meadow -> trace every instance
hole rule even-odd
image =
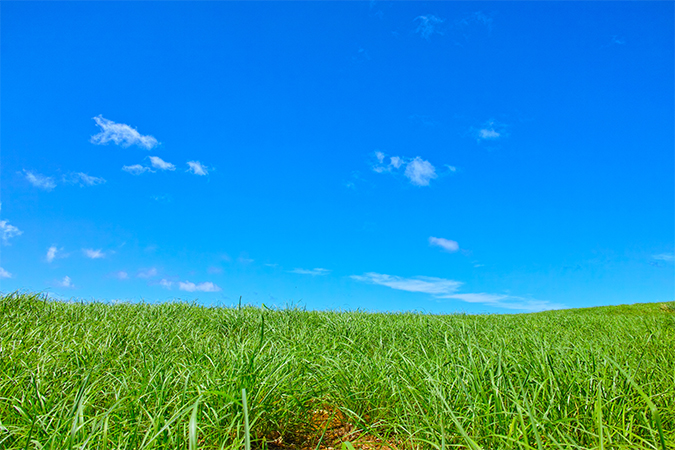
[[[11,293],[0,297],[0,449],[14,449],[355,449],[675,449],[675,303],[630,305],[507,315],[432,315],[420,313],[371,313],[359,311],[307,311],[297,307],[280,309],[246,306],[224,308],[177,302],[156,304],[52,301],[39,294]]]

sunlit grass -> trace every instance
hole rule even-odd
[[[49,301],[39,295],[13,294],[0,296],[0,449],[245,449],[248,435],[251,447],[317,448],[351,441],[356,446],[403,448],[540,449],[544,448],[643,449],[675,449],[675,304],[648,304],[515,315],[474,315],[376,314],[361,312],[316,312],[297,309],[209,308],[187,303],[139,304],[112,304]],[[248,407],[244,417],[243,399]]]

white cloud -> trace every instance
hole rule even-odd
[[[203,176],[208,175],[208,172],[209,168],[198,161],[188,161],[187,163],[189,167],[187,171],[193,173],[193,174]]]
[[[101,184],[106,183],[106,180],[100,177],[91,176],[82,172],[78,172],[76,173],[72,173],[67,176],[64,176],[64,181],[68,183],[74,184],[78,184],[81,186],[92,186]]]
[[[187,281],[185,282],[178,282],[179,289],[184,291],[191,292],[199,291],[204,292],[217,292],[221,290],[221,288],[211,282],[205,282],[197,284]]]
[[[98,259],[103,258],[105,257],[105,253],[100,249],[96,250],[92,249],[82,249],[83,252],[85,256],[91,259]]]
[[[472,129],[478,143],[484,140],[490,141],[494,141],[507,136],[506,130],[507,126],[501,123],[494,120],[489,120],[482,126],[476,129]]]
[[[444,22],[444,20],[434,15],[427,15],[423,16],[419,16],[414,19],[415,21],[419,21],[419,24],[415,32],[420,34],[423,38],[428,40],[433,34],[444,35],[443,31],[439,30],[439,26]]]
[[[8,244],[9,239],[23,234],[23,231],[19,230],[16,226],[11,225],[8,221],[4,220],[0,220],[0,234],[2,238],[2,243],[6,245]]]
[[[463,283],[458,281],[440,278],[432,277],[419,276],[411,278],[406,278],[370,272],[362,276],[352,275],[351,278],[356,280],[389,287],[394,289],[412,292],[418,292],[437,295],[454,293]]]
[[[120,280],[125,280],[129,278],[129,276],[127,272],[125,271],[118,271],[113,274],[114,277]]]
[[[322,268],[306,269],[297,268],[290,271],[288,272],[291,273],[316,276],[319,275],[325,275],[330,273],[331,271],[327,269]]]
[[[249,264],[254,262],[254,259],[253,259],[247,256],[249,255],[243,254],[237,258],[237,262],[238,262],[241,264]]]
[[[116,144],[124,147],[128,147],[132,145],[136,145],[149,150],[158,145],[158,141],[153,136],[147,135],[142,135],[136,130],[128,125],[124,124],[116,123],[110,120],[106,119],[100,115],[93,118],[101,129],[101,132],[91,137],[90,142],[97,145],[105,145],[112,141]]]
[[[564,305],[507,295],[479,293],[459,293],[455,292],[464,284],[459,281],[441,278],[420,276],[408,278],[370,272],[362,276],[352,275],[351,278],[360,281],[389,287],[393,289],[430,294],[437,299],[455,299],[470,303],[478,303],[490,306],[523,311],[538,311],[564,308]]]
[[[122,170],[127,172],[133,175],[139,175],[146,172],[154,172],[153,170],[148,167],[145,167],[139,164],[135,164],[135,165],[128,166],[124,166],[123,165]]]
[[[136,276],[139,278],[150,278],[155,276],[158,274],[158,270],[154,267],[147,269],[143,269],[138,272]]]
[[[433,246],[438,246],[449,252],[455,252],[460,249],[456,241],[445,239],[446,238],[429,237],[429,244]]]
[[[57,254],[58,250],[56,246],[50,246],[48,250],[46,256],[46,261],[49,263],[51,263],[55,258]]]
[[[418,186],[428,186],[431,180],[438,177],[435,167],[428,161],[424,160],[419,156],[412,159],[396,156],[389,157],[382,152],[378,151],[374,153],[377,161],[372,167],[376,173],[394,173],[403,166],[405,165],[404,175],[410,180],[411,184]],[[388,157],[388,163],[385,163]]]
[[[162,279],[159,281],[159,285],[167,289],[171,289],[173,285],[173,282],[166,279]]]
[[[52,177],[44,176],[40,174],[34,173],[30,171],[24,170],[25,177],[35,187],[49,191],[53,190],[57,186]]]
[[[654,255],[651,257],[656,260],[671,262],[675,260],[675,257],[673,253],[664,253],[660,254]]]
[[[431,180],[437,178],[434,166],[430,163],[418,157],[417,157],[408,163],[404,175],[411,180],[410,181],[413,185],[420,186],[428,186],[430,181]]]
[[[173,171],[175,170],[175,166],[171,163],[167,162],[156,156],[150,156],[151,164],[153,167],[162,170],[166,170]]]
[[[70,277],[69,276],[65,276],[61,281],[57,281],[57,284],[62,287],[66,288],[70,288],[74,286]]]
[[[404,163],[403,157],[394,156],[389,158],[389,163],[385,164],[384,162],[387,157],[383,152],[378,151],[374,153],[379,163],[373,165],[373,170],[378,173],[392,172],[395,170],[400,168]]]
[[[479,139],[487,140],[491,140],[496,139],[500,137],[500,133],[493,129],[494,128],[491,128],[487,129],[481,129],[478,131],[479,137],[478,135]]]
[[[507,295],[478,293],[468,293],[464,294],[455,294],[444,296],[439,296],[439,298],[455,299],[470,303],[478,303],[494,307],[532,312],[565,308],[565,305],[553,303],[546,301],[527,299],[520,297]]]
[[[8,278],[12,278],[12,274],[5,270],[4,268],[0,267],[0,279]]]

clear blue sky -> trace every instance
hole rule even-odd
[[[179,298],[211,305],[244,302],[282,307],[290,303],[317,309],[415,310],[430,312],[520,312],[555,308],[673,300],[675,287],[674,248],[674,4],[670,2],[413,2],[228,3],[206,2],[3,2],[1,8],[1,291],[45,291],[58,298],[160,301]]]

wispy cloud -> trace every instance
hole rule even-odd
[[[56,282],[57,285],[61,287],[67,288],[71,288],[74,287],[74,286],[70,277],[69,276],[65,276],[62,280]]]
[[[77,184],[82,187],[87,186],[93,186],[102,184],[106,183],[106,180],[100,177],[91,176],[82,172],[78,172],[69,174],[63,177],[63,182],[71,184]]]
[[[167,289],[171,289],[173,285],[173,282],[169,280],[165,279],[161,279],[159,282],[159,285]]]
[[[437,298],[457,299],[469,303],[477,303],[494,307],[531,312],[549,310],[560,309],[565,308],[565,305],[550,302],[507,295],[479,293],[467,293],[465,294],[453,294],[445,296],[440,296]]]
[[[85,248],[87,249],[82,249],[83,252],[86,257],[92,259],[100,259],[105,257],[105,253],[100,249],[95,250],[90,248]]]
[[[326,275],[330,273],[331,271],[327,269],[322,268],[306,269],[299,268],[295,268],[295,269],[289,271],[289,273],[301,274],[306,275],[316,276],[321,275]]]
[[[2,244],[8,245],[9,239],[18,236],[24,233],[15,226],[11,225],[7,220],[0,220],[0,234],[2,238]]]
[[[418,186],[428,186],[431,180],[437,178],[435,167],[428,161],[424,160],[419,157],[416,157],[406,165],[404,175],[410,180],[411,184]]]
[[[198,291],[205,292],[216,292],[221,291],[220,287],[211,282],[205,282],[197,284],[192,282],[186,281],[184,282],[179,282],[178,285],[179,289],[183,291],[192,292]]]
[[[143,278],[145,279],[153,277],[157,275],[158,274],[158,270],[154,267],[146,269],[142,269],[136,274],[137,278]]]
[[[488,120],[480,127],[471,129],[472,134],[476,137],[478,144],[482,141],[494,141],[504,137],[508,136],[507,129],[507,125],[493,120]]]
[[[606,44],[601,45],[600,48],[605,48],[610,47],[616,45],[625,45],[626,43],[626,39],[618,35],[612,35],[610,38],[608,43]]]
[[[454,293],[463,283],[458,281],[440,278],[420,276],[410,278],[406,278],[384,274],[370,272],[363,275],[352,275],[351,278],[360,281],[389,287],[394,289],[412,292],[418,292],[436,295]]]
[[[125,280],[129,278],[129,274],[125,271],[118,271],[113,274],[113,276],[116,278],[120,280]]]
[[[124,166],[123,165],[122,170],[127,172],[133,175],[140,175],[146,172],[154,172],[151,168],[143,166],[139,164],[134,164],[136,165]]]
[[[486,14],[481,11],[477,11],[467,15],[460,19],[454,22],[454,26],[458,28],[465,28],[472,25],[481,25],[485,26],[490,30],[493,22],[493,18]]]
[[[455,252],[459,250],[459,246],[457,242],[452,240],[444,239],[446,238],[429,237],[429,244],[432,246],[437,246],[449,252]]]
[[[55,259],[59,250],[56,246],[51,246],[47,251],[46,258],[46,262],[50,263]]]
[[[250,258],[247,253],[243,253],[237,258],[237,262],[245,265],[250,264],[254,262],[254,259]]]
[[[25,178],[34,186],[40,189],[48,191],[52,190],[57,186],[53,178],[29,171],[24,169]]]
[[[223,269],[220,267],[215,266],[211,266],[207,268],[207,273],[212,274],[219,274],[223,273]]]
[[[167,162],[156,156],[150,156],[149,158],[153,167],[160,170],[166,170],[173,171],[175,170],[175,166],[171,163]]]
[[[187,171],[196,175],[203,176],[209,175],[208,174],[209,168],[205,165],[198,161],[188,161],[187,163],[188,167]]]
[[[402,291],[424,293],[432,295],[435,299],[455,299],[470,303],[478,303],[490,306],[523,311],[538,311],[563,308],[565,305],[501,294],[471,293],[456,293],[463,283],[459,281],[441,278],[420,276],[408,278],[370,272],[363,275],[351,275],[352,279],[373,284],[385,286]]]
[[[670,262],[675,261],[675,255],[672,253],[660,253],[662,254],[653,255],[652,258],[656,260],[661,261]]]
[[[116,123],[110,120],[106,119],[100,115],[93,118],[98,126],[101,128],[101,132],[91,137],[90,142],[97,145],[104,145],[111,142],[124,147],[128,147],[132,145],[136,145],[149,150],[158,145],[158,141],[153,136],[147,135],[142,135],[135,129],[126,124]]]
[[[377,161],[371,168],[377,173],[399,173],[398,170],[404,167],[403,175],[409,179],[410,183],[416,186],[428,186],[431,180],[436,179],[438,175],[435,168],[430,162],[425,160],[418,156],[412,159],[396,156],[388,156],[382,152],[378,151],[374,153]]]
[[[443,35],[444,33],[440,28],[441,25],[445,20],[438,17],[434,15],[429,14],[427,15],[419,16],[414,19],[415,22],[418,22],[418,26],[415,32],[420,34],[422,38],[429,40],[432,35],[435,34]]]
[[[0,279],[11,278],[12,278],[13,275],[2,267],[0,267]]]

